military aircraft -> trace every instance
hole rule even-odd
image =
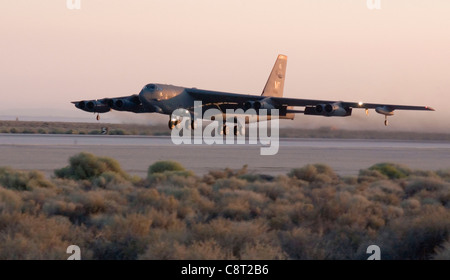
[[[72,102],[77,108],[89,112],[97,113],[97,121],[100,113],[105,113],[111,110],[126,111],[136,113],[157,113],[169,115],[168,128],[172,129],[181,123],[181,118],[173,117],[172,113],[176,110],[182,108],[191,115],[191,127],[195,127],[197,118],[203,118],[203,114],[198,114],[198,110],[195,110],[195,101],[201,101],[201,113],[209,109],[218,109],[223,118],[223,134],[229,134],[229,128],[225,123],[230,123],[229,118],[234,118],[230,121],[234,124],[234,134],[245,133],[245,124],[238,123],[236,117],[226,114],[227,109],[241,109],[245,112],[251,109],[258,115],[261,110],[265,109],[267,113],[266,120],[271,118],[271,110],[278,109],[278,119],[294,119],[295,114],[300,114],[333,117],[346,117],[352,115],[352,109],[365,109],[367,115],[369,109],[375,109],[376,112],[385,116],[385,126],[389,125],[386,117],[394,115],[394,110],[412,110],[435,111],[429,106],[418,106],[396,105],[376,103],[350,102],[327,100],[284,98],[283,93],[287,62],[287,56],[279,54],[261,95],[252,95],[213,91],[162,84],[153,83],[145,85],[139,94],[128,96],[90,100],[85,100]],[[264,120],[258,118],[246,119],[246,123]],[[304,110],[297,110],[293,107],[304,107]],[[214,116],[208,120],[214,120]]]

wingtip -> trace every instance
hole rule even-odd
[[[428,106],[425,106],[426,109],[430,111],[437,111],[433,108]]]

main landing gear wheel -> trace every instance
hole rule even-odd
[[[220,134],[223,135],[228,135],[230,133],[230,129],[229,126],[225,125],[224,124]]]
[[[385,121],[384,122],[385,126],[388,126],[389,122],[388,124],[387,116],[385,116]]]
[[[169,119],[168,126],[170,130],[172,130],[174,130],[172,129],[176,126],[175,125],[174,121],[170,120]]]
[[[100,116],[101,115],[97,114],[96,119],[98,122],[100,120]]]
[[[169,129],[173,130],[171,129],[175,128],[175,126],[179,127],[180,123],[180,121],[178,120],[169,120],[168,125]]]
[[[192,119],[190,124],[190,128],[194,130],[195,129],[196,129],[198,125],[196,120]]]

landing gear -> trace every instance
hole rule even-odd
[[[100,120],[100,116],[101,115],[97,114],[96,119],[98,122]]]
[[[175,128],[175,126],[179,126],[180,122],[179,120],[169,120],[168,125],[169,129],[171,130]]]
[[[193,119],[189,122],[190,121],[186,121],[185,126],[186,129],[191,129],[193,130],[197,128],[197,121],[194,119]]]
[[[228,135],[230,133],[230,129],[229,126],[225,125],[224,124],[220,134],[223,135]]]
[[[387,114],[385,117],[385,121],[384,122],[385,126],[389,126],[387,125],[389,124],[387,118]]]
[[[171,120],[169,120],[168,125],[169,129],[172,130],[175,126],[175,122]]]
[[[177,119],[173,120],[174,119],[169,119],[168,126],[170,130],[172,130],[176,127],[179,128],[181,124],[182,120],[181,119]],[[197,126],[197,122],[196,120],[192,120],[189,122],[190,121],[186,121],[184,125],[186,129],[195,129]]]
[[[240,135],[244,136],[245,134],[245,127],[239,124],[235,124],[234,127],[234,135],[236,136]]]

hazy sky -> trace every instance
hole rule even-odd
[[[398,112],[390,121],[390,130],[427,130],[450,132],[450,0],[380,0],[382,9],[368,9],[366,0],[135,0],[81,0],[81,10],[68,10],[65,0],[0,0],[0,115],[82,117],[91,117],[88,113],[75,109],[70,101],[137,94],[146,83],[155,82],[248,94],[260,94],[278,53],[288,55],[285,96],[290,97],[423,105],[433,106],[438,112]],[[367,117],[362,110],[354,111],[354,116],[345,119],[297,115],[296,121],[282,123],[305,127],[331,125],[351,129],[364,128],[382,129],[384,117],[374,112]],[[130,113],[109,113],[103,115],[103,122],[114,119],[155,120],[154,115],[137,118]]]

